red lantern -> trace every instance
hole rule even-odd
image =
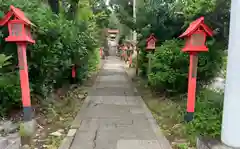
[[[13,20],[9,21],[8,25],[9,35],[5,40],[9,42],[22,42],[35,43],[35,42],[32,38],[30,30],[30,26],[23,21],[21,20]]]
[[[23,119],[28,125],[30,121],[30,124],[34,125],[34,123],[32,119],[33,118],[32,111],[30,95],[29,83],[28,72],[26,49],[28,43],[35,43],[31,36],[30,28],[33,24],[25,17],[24,12],[23,13],[20,9],[13,7],[15,6],[10,6],[10,11],[6,14],[2,20],[0,20],[0,26],[8,25],[9,36],[5,39],[8,42],[16,42],[18,49],[18,56],[19,66],[20,80],[22,97],[23,111]],[[11,18],[15,18],[12,21]]]
[[[196,88],[197,72],[197,68],[198,58],[197,54],[200,52],[205,52],[209,51],[205,44],[206,40],[206,36],[212,36],[213,34],[212,30],[205,24],[204,23],[204,17],[200,17],[200,18],[191,23],[185,32],[181,35],[178,37],[185,38],[186,38],[186,42],[185,47],[181,50],[184,52],[188,52],[190,56],[189,74],[188,79],[188,93],[187,110],[187,114],[185,118],[186,121],[191,121],[193,118],[194,111],[195,105],[195,96]]]
[[[156,39],[152,33],[147,40],[147,45],[146,49],[149,50],[154,50],[155,48]]]
[[[103,51],[102,46],[100,49],[100,57],[102,57],[103,53],[102,55]]]
[[[212,36],[212,30],[202,21],[204,21],[204,17],[200,17],[200,18],[190,24],[190,25],[187,29],[183,34],[178,37],[183,38],[181,37],[186,38],[186,42],[185,47],[181,50],[184,52],[207,52],[208,50],[208,49],[205,44],[206,40],[206,36]]]
[[[30,43],[34,43],[36,42],[32,39],[30,26],[35,26],[25,17],[24,12],[23,12],[19,9],[11,5],[10,8],[10,10],[4,17],[0,22],[0,26],[4,26],[6,23],[8,26],[9,36],[5,39],[6,41],[11,42],[18,42],[16,43],[23,42]],[[15,18],[12,20],[10,20],[12,16],[13,17]]]

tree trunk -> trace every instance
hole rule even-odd
[[[51,9],[55,14],[59,14],[59,1],[57,0],[48,0],[49,6],[50,4]]]

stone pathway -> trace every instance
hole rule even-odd
[[[86,99],[81,110],[74,121],[70,130],[67,136],[63,141],[59,149],[171,149],[169,142],[166,139],[161,132],[150,112],[135,88],[132,86],[131,82],[124,69],[124,63],[115,57],[109,57],[105,62],[100,72],[94,85],[90,91],[89,95]]]

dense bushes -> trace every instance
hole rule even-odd
[[[205,23],[214,31],[214,35],[212,39],[208,39],[209,52],[203,53],[200,54],[198,73],[198,83],[204,84],[211,80],[215,76],[219,74],[219,71],[222,64],[222,54],[226,48],[228,39],[229,9],[230,0],[218,0],[220,1],[211,0],[207,3],[203,0],[195,1],[191,0],[179,1],[155,0],[154,1],[148,0],[138,0],[136,8],[136,24],[133,20],[132,15],[132,3],[128,3],[128,1],[124,1],[112,0],[112,5],[121,23],[128,26],[129,28],[134,29],[138,32],[138,46],[141,50],[140,55],[140,67],[142,76],[147,77],[147,53],[145,50],[146,44],[146,40],[151,33],[153,33],[157,39],[157,44],[158,48],[155,55],[155,60],[153,60],[153,73],[149,76],[150,84],[155,89],[162,90],[164,89],[168,91],[182,93],[186,91],[186,83],[188,67],[188,55],[180,52],[180,50],[183,46],[182,42],[172,39],[176,38],[185,31],[188,25],[193,21],[201,16],[205,16]],[[119,7],[115,7],[116,4]]]
[[[163,45],[157,48],[152,63],[152,73],[148,75],[150,85],[155,89],[161,91],[165,90],[170,91],[176,92],[178,91],[182,92],[185,91],[187,84],[187,80],[188,74],[187,76],[188,68],[188,55],[184,53],[181,52],[181,46],[183,46],[182,41],[176,40],[171,40],[164,42]]]
[[[30,19],[36,26],[33,29],[33,36],[37,43],[28,47],[28,59],[30,83],[31,89],[33,93],[41,95],[45,97],[56,88],[61,87],[64,82],[68,81],[71,74],[71,64],[78,64],[81,69],[79,69],[80,81],[86,77],[88,72],[88,66],[93,70],[98,61],[96,49],[98,46],[99,33],[100,29],[96,24],[94,17],[88,20],[67,20],[64,14],[57,15],[52,12],[47,3],[42,2],[38,0],[20,0],[16,1],[12,0],[4,1],[0,0],[0,9],[4,12],[8,11],[10,4],[22,9]],[[11,64],[12,62],[11,69],[4,67],[3,69],[5,72],[1,74],[1,79],[2,79],[0,87],[1,96],[0,101],[0,109],[4,108],[11,108],[12,106],[19,105],[20,98],[19,89],[18,71],[15,67],[17,63],[16,44],[5,43],[4,39],[8,34],[6,27],[0,29],[3,35],[1,39],[1,52],[7,55],[12,55]],[[7,79],[10,73],[14,79]]]
[[[205,136],[209,136],[214,138],[218,138],[220,137],[221,129],[222,118],[223,102],[223,93],[218,92],[218,93],[215,92],[207,89],[201,91],[198,95],[197,99],[195,116],[194,117],[194,121],[191,122],[186,125],[186,132],[189,136],[199,136],[197,135]],[[195,142],[195,137],[190,139]]]
[[[161,91],[165,91],[177,93],[185,93],[187,90],[188,81],[189,57],[187,53],[182,53],[181,49],[184,45],[184,41],[175,39],[169,40],[164,42],[161,47],[157,47],[152,62],[152,73],[148,75],[150,85],[156,90]],[[222,60],[222,52],[216,49],[211,48],[212,45],[209,45],[209,53],[201,53],[199,54],[197,79],[199,80],[198,85],[200,87],[205,84],[209,82],[217,73],[215,72],[219,72]]]
[[[8,57],[2,54],[0,54],[0,105],[4,105],[5,106],[1,106],[1,112],[6,112],[6,111],[9,106],[17,104],[19,101],[20,95],[20,91],[19,80],[18,75],[14,72],[7,72],[9,73],[4,72],[2,68],[10,65],[9,60],[12,57]]]

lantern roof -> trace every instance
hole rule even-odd
[[[155,42],[157,40],[154,35],[153,33],[147,38],[147,42],[148,42],[153,39]]]
[[[1,21],[0,19],[0,26],[4,26],[11,18],[13,16],[22,21],[26,24],[28,25],[32,25],[34,26],[31,22],[25,15],[23,11],[18,8],[17,8],[12,5],[10,7],[10,11],[7,12],[7,13]]]
[[[194,32],[200,28],[202,28],[205,33],[209,36],[213,36],[213,32],[204,22],[204,18],[203,16],[199,18],[191,23],[190,24],[189,26],[184,33],[179,36],[180,38],[192,35]]]

